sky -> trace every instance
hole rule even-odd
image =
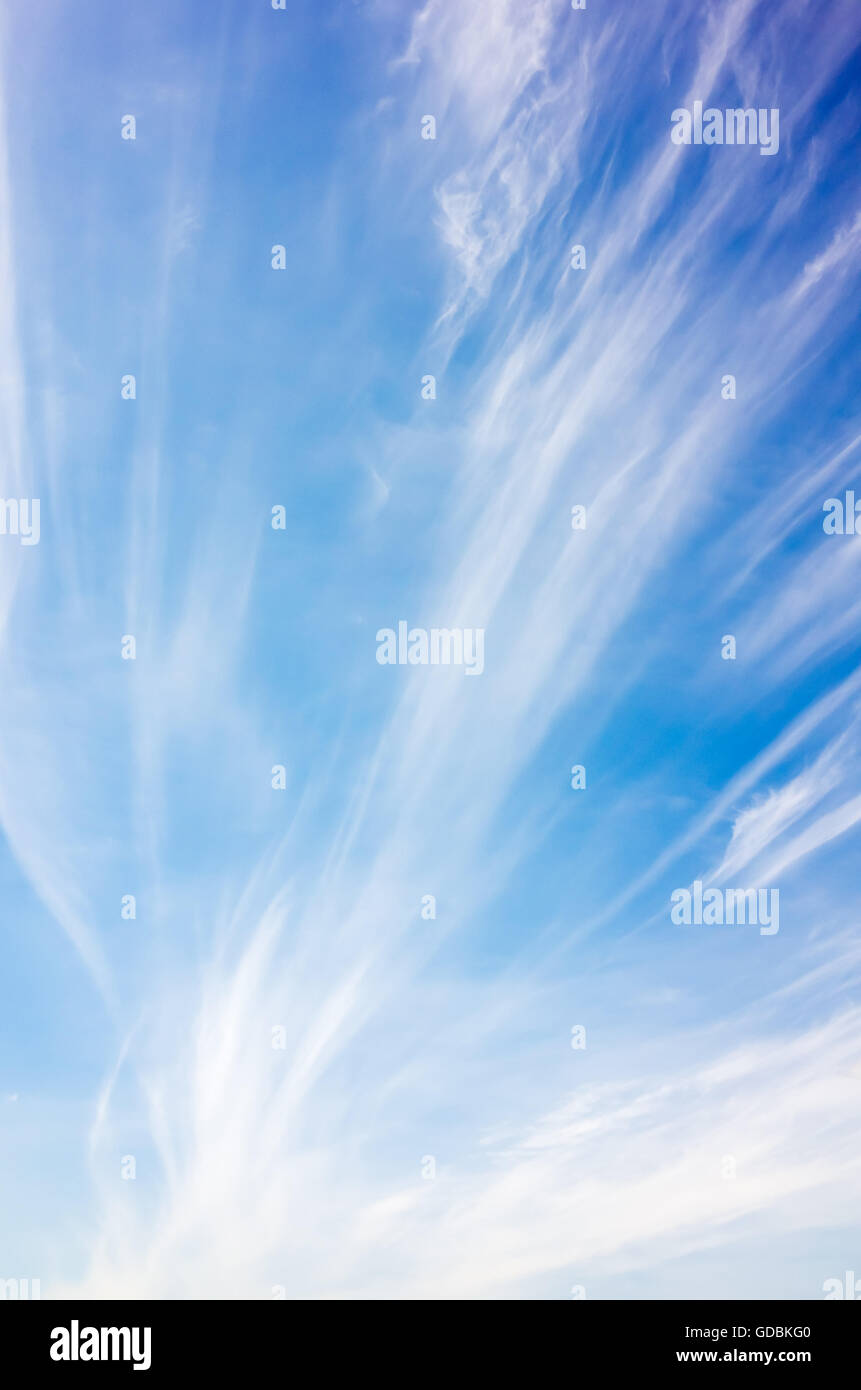
[[[858,929],[861,802],[860,540],[828,528],[829,502],[861,489],[857,311],[861,244],[861,15],[855,0],[519,0],[163,0],[6,0],[0,24],[0,670],[0,1280],[40,1279],[42,1298],[459,1299],[822,1298],[824,1282],[861,1268],[861,940]],[[779,144],[676,143],[674,111],[779,112]],[[381,662],[381,633],[482,633],[482,663]],[[709,920],[695,904],[754,889],[779,908],[770,925]],[[38,540],[19,523],[39,498]]]

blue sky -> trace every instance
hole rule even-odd
[[[40,498],[40,543],[0,534],[0,855],[4,958],[0,982],[0,1278],[41,1278],[43,1297],[553,1298],[812,1297],[861,1261],[861,946],[859,942],[859,539],[823,532],[823,504],[861,486],[857,321],[860,240],[858,7],[851,0],[567,5],[564,0],[293,0],[48,3],[8,6],[2,29],[0,392],[3,498]],[[378,664],[376,633],[399,624],[485,631],[485,670]],[[779,890],[779,931],[671,922],[671,894],[693,884]],[[780,111],[780,147],[673,144],[670,115],[694,104]]]

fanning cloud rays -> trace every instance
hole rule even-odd
[[[845,88],[853,11],[838,0],[826,25],[815,3],[616,6],[429,0],[426,5],[327,6],[303,15],[224,4],[210,33],[202,5],[154,7],[144,32],[103,10],[111,73],[16,16],[5,54],[6,112],[36,113],[33,141],[6,175],[0,238],[4,496],[44,495],[40,546],[0,546],[6,616],[0,742],[3,877],[22,988],[39,989],[33,1059],[19,1085],[57,1138],[28,1175],[9,1249],[38,1251],[50,1289],[93,1296],[415,1298],[638,1296],[645,1289],[818,1297],[818,1268],[773,1265],[763,1231],[811,1232],[848,1268],[847,1212],[861,1193],[858,1099],[861,1017],[847,982],[857,979],[857,540],[824,532],[822,503],[856,483],[858,427],[845,382],[859,263],[858,178],[846,150],[856,110]],[[780,887],[779,932],[673,924],[670,895],[696,881],[722,889]],[[780,148],[672,141],[673,110],[780,109]],[[87,78],[64,162],[38,116],[40,96],[78,66]],[[39,1227],[39,1196],[63,1172],[68,1204]],[[16,1117],[9,1150],[19,1169],[32,1135]],[[476,635],[459,663],[431,653]],[[121,141],[121,116],[135,112],[136,140]]]

